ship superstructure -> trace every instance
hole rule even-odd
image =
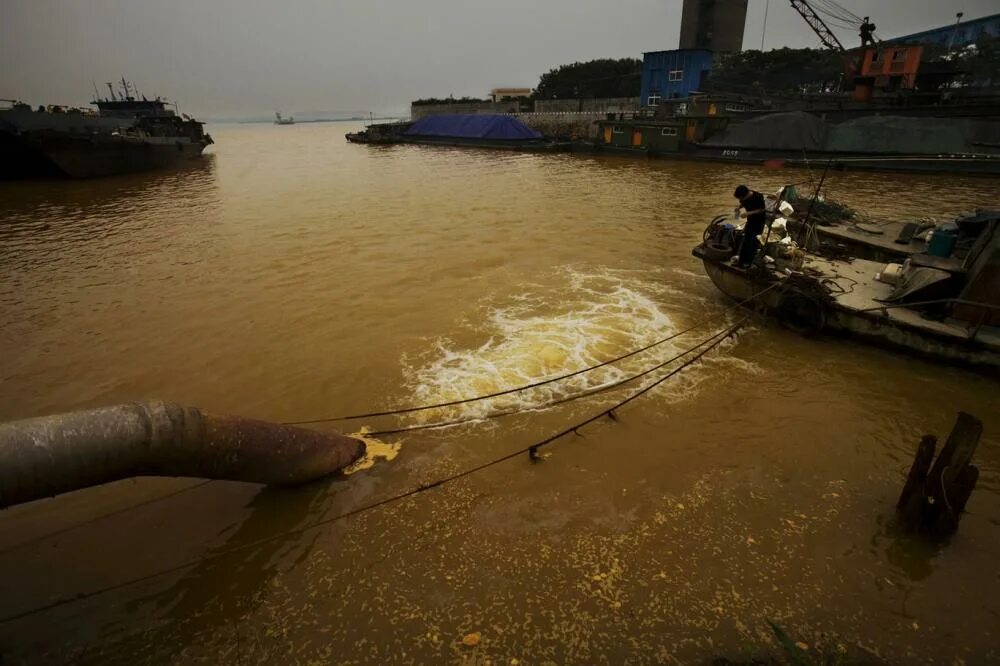
[[[166,101],[158,97],[151,99],[139,95],[134,85],[123,78],[118,89],[108,82],[108,97],[96,96],[92,103],[98,110],[53,105],[34,108],[20,101],[8,101],[9,107],[0,110],[0,177],[5,179],[44,176],[83,178],[160,168],[201,155],[205,147],[214,143],[210,135],[204,132],[203,123],[169,108]]]

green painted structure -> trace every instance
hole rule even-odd
[[[658,112],[656,116],[617,114],[609,114],[608,118],[598,121],[597,148],[614,152],[643,153],[652,156],[686,152],[692,145],[727,127],[731,116],[726,113],[721,103],[695,97],[689,97],[674,104],[670,111]]]

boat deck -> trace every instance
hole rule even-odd
[[[884,263],[859,259],[850,261],[830,260],[812,255],[805,265],[806,269],[813,269],[823,274],[827,285],[836,284],[832,295],[836,303],[852,310],[867,310],[880,307],[893,291],[893,286],[876,280],[875,276],[884,267]],[[961,340],[967,340],[973,335],[974,329],[964,322],[949,320],[938,321],[922,317],[919,312],[903,307],[871,310],[872,314],[886,317],[892,321],[921,328]],[[977,339],[990,344],[1000,344],[1000,331],[993,327],[983,327],[976,335]]]
[[[825,329],[912,352],[918,355],[970,365],[992,373],[1000,369],[1000,327],[977,326],[955,319],[938,320],[924,317],[921,312],[902,305],[885,303],[893,291],[893,286],[875,279],[884,266],[882,261],[833,259],[807,253],[800,271],[761,269],[745,270],[707,254],[701,244],[692,253],[702,261],[711,280],[726,295],[743,303],[751,301],[770,309],[792,329],[808,333]],[[785,288],[761,289],[766,285],[777,286],[788,280],[789,289],[814,302],[816,306],[802,306],[798,301],[786,301]],[[828,301],[821,304],[809,292],[820,288]]]
[[[816,232],[822,239],[835,242],[843,242],[848,244],[863,243],[871,245],[889,254],[909,255],[923,253],[928,249],[925,241],[914,238],[905,244],[895,242],[903,228],[905,222],[888,222],[879,224],[844,224],[828,226],[816,226]]]

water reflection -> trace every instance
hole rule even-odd
[[[366,532],[347,524],[325,562],[312,541],[329,530],[294,535],[201,563],[160,595],[132,588],[120,592],[137,616],[121,619],[121,604],[101,597],[71,622],[43,614],[9,627],[5,636],[13,643],[54,630],[76,644],[129,643],[118,655],[160,650],[178,657],[193,643],[211,661],[213,631],[229,642],[236,624],[287,631],[296,645],[328,645],[344,661],[377,660],[354,640],[391,636],[419,661],[441,663],[455,656],[436,647],[481,629],[488,650],[502,629],[513,647],[475,658],[516,657],[527,640],[557,656],[573,641],[580,662],[621,661],[618,645],[671,645],[710,636],[721,645],[762,645],[749,633],[714,634],[721,617],[746,624],[764,615],[882,646],[898,657],[917,635],[894,614],[906,589],[912,614],[932,618],[939,635],[920,637],[932,658],[953,654],[955,644],[986,646],[985,618],[995,617],[998,579],[980,576],[996,556],[1000,414],[995,410],[996,382],[841,340],[799,338],[777,327],[763,325],[641,401],[620,422],[590,429],[582,446],[563,446],[522,485],[508,467],[457,483],[465,497],[516,498],[541,528],[527,538],[457,501],[447,511],[423,497],[405,522],[392,512],[372,511]],[[561,368],[582,366],[565,349],[605,359],[663,332],[657,321],[625,308],[602,320],[607,294],[567,287],[566,275],[614,274],[651,285],[639,292],[678,328],[722,309],[723,300],[690,253],[712,215],[733,209],[732,188],[741,181],[768,192],[819,173],[665,161],[346,145],[341,126],[301,126],[291,133],[267,127],[213,128],[220,154],[186,170],[89,182],[35,183],[0,190],[0,310],[0,383],[0,416],[28,415],[155,396],[226,412],[282,419],[416,404],[422,389],[447,393],[449,376],[470,393],[488,368],[524,370],[525,379],[546,371],[531,364],[546,359]],[[957,408],[981,415],[988,431],[976,457],[983,475],[969,508],[985,517],[965,522],[945,558],[897,535],[873,512],[887,511],[920,433],[946,431]],[[828,176],[830,195],[853,207],[894,218],[925,214],[943,218],[996,197],[995,180],[841,173]],[[171,534],[229,524],[213,554],[306,524],[336,503],[324,487],[261,492],[245,510],[209,501],[211,516],[165,508],[157,528]],[[505,423],[475,439],[452,432],[413,439],[411,450],[461,469],[567,426],[570,411],[544,410],[525,414],[520,430]],[[5,577],[11,594],[28,605],[45,601],[30,549]],[[384,619],[385,634],[353,622],[334,640],[288,608],[313,609],[314,616]],[[54,553],[68,593],[93,586],[76,552]],[[380,470],[395,488],[423,481],[410,466],[393,462]],[[445,534],[430,556],[414,552],[411,543],[430,526]],[[615,565],[615,607],[590,595]],[[649,526],[650,538],[619,542],[623,518]],[[122,555],[90,553],[105,577],[113,578]],[[741,488],[751,482],[753,501],[726,500],[727,482]],[[366,586],[342,592],[364,576],[374,553],[380,558]],[[800,579],[790,600],[780,587],[790,572]],[[128,524],[110,521],[105,528],[129,539]],[[437,590],[447,590],[454,605],[436,604]],[[401,614],[414,618],[406,627],[387,623]],[[676,659],[696,662],[695,646]],[[575,543],[596,545],[582,557]],[[510,596],[495,596],[499,580]]]
[[[878,529],[871,537],[872,552],[881,554],[897,574],[906,580],[916,582],[928,578],[934,571],[933,562],[945,546],[933,544],[906,531],[900,526],[894,514],[878,515],[876,521]]]
[[[163,207],[169,201],[174,209],[188,207],[202,209],[220,202],[216,180],[216,155],[210,154],[168,170],[138,173],[100,179],[82,180],[45,180],[6,182],[0,183],[0,212],[2,219],[0,226],[0,241],[15,242],[22,236],[69,236],[64,240],[81,241],[100,233],[115,233],[117,228],[125,226],[129,215],[140,214],[149,206]]]
[[[0,259],[0,299],[26,305],[23,290],[32,284],[41,287],[50,281],[39,278],[50,269],[71,280],[85,274],[94,267],[108,262],[135,261],[171,252],[176,256],[183,256],[182,247],[191,242],[203,244],[204,238],[196,238],[187,232],[197,220],[201,229],[210,228],[223,201],[216,180],[216,161],[211,154],[177,169],[84,181],[35,181],[0,184]]]
[[[329,511],[343,479],[325,480],[293,488],[264,488],[248,503],[249,515],[239,523],[223,530],[224,540],[204,552],[203,559],[166,590],[128,603],[128,614],[151,611],[158,620],[151,633],[127,635],[112,653],[121,655],[147,651],[161,661],[168,654],[174,657],[197,636],[234,631],[232,624],[264,602],[268,585],[281,573],[304,561],[312,550],[321,530],[295,531],[323,518]]]

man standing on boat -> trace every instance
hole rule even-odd
[[[869,17],[865,16],[859,30],[863,49],[865,46],[875,46],[875,41],[873,34],[876,28],[875,24],[874,24],[869,21]]]
[[[743,239],[739,249],[737,261],[737,267],[746,268],[751,266],[759,248],[757,237],[764,229],[766,222],[766,212],[764,196],[759,192],[751,190],[745,185],[741,185],[736,188],[734,195],[741,203],[736,210],[743,208],[746,212],[747,220],[744,228]]]

